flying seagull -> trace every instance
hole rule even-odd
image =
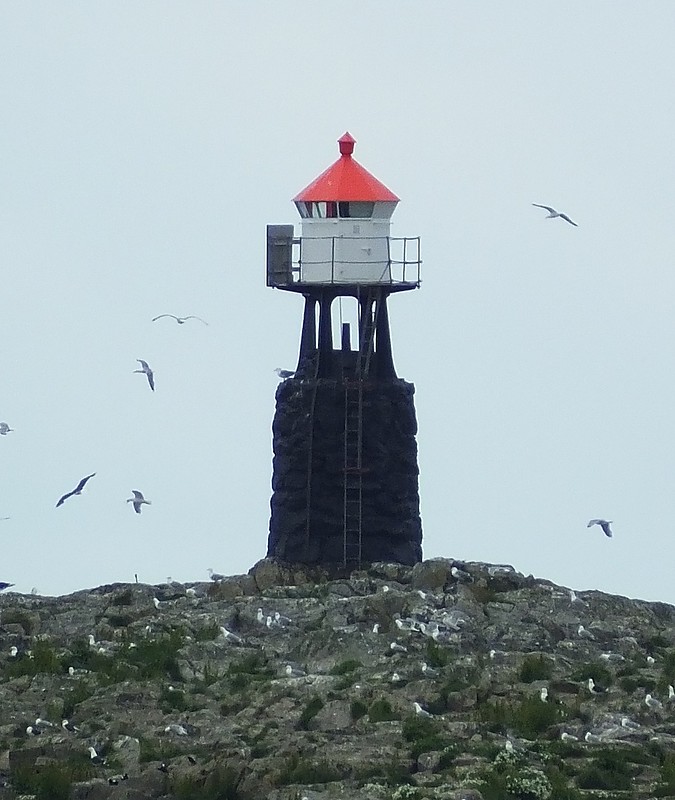
[[[613,535],[610,525],[612,521],[608,521],[603,519],[592,519],[587,523],[587,528],[597,524],[601,527],[604,533],[607,537],[611,538]]]
[[[141,514],[141,506],[144,504],[150,505],[153,502],[146,500],[141,492],[137,490],[132,490],[133,497],[126,500],[127,503],[131,502],[136,513]]]
[[[565,214],[557,211],[553,208],[545,205],[537,204],[534,203],[531,205],[545,209],[549,212],[547,218],[556,218],[558,217],[563,219],[574,226],[579,226],[574,222]]]
[[[0,591],[2,591],[13,586],[15,584],[2,581],[0,581]]]
[[[58,507],[63,504],[65,500],[72,496],[76,495],[80,495],[85,485],[90,478],[92,477],[97,473],[92,473],[82,479],[74,490],[70,492],[63,495],[57,502],[56,507]]]
[[[0,435],[5,435],[9,432],[14,430],[5,422],[0,422]]]
[[[285,370],[277,367],[274,371],[280,379],[285,380],[290,378],[295,375],[295,371]]]
[[[141,369],[134,370],[134,373],[144,373],[147,377],[150,388],[154,391],[155,388],[154,383],[154,374],[152,370],[146,361],[141,359],[136,359],[141,365]]]
[[[199,317],[194,315],[190,315],[185,317],[178,317],[174,315],[170,314],[162,314],[152,319],[153,322],[161,318],[165,317],[169,317],[174,319],[180,325],[184,324],[188,319],[196,319],[202,322],[203,324],[208,325],[208,322]]]

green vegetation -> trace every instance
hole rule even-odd
[[[451,739],[442,731],[442,725],[439,721],[415,716],[407,717],[402,726],[402,733],[404,740],[410,744],[412,758],[417,759],[421,753],[436,751],[448,751],[452,743]]]
[[[330,675],[339,676],[346,675],[351,673],[363,666],[361,661],[354,659],[347,659],[335,665],[330,671]]]
[[[55,764],[47,764],[38,766],[34,764],[26,764],[17,766],[12,772],[12,783],[15,790],[20,793],[34,795],[37,800],[70,800],[72,782],[87,780],[92,777],[93,771],[88,758],[73,757],[72,759]]]
[[[391,705],[387,699],[378,699],[372,703],[368,711],[369,721],[373,723],[396,720],[400,719],[400,714],[392,709]]]
[[[220,635],[220,627],[216,622],[197,629],[194,633],[194,638],[196,642],[213,641]]]
[[[351,702],[350,709],[351,717],[353,721],[356,721],[368,713],[368,707],[362,700],[356,699]]]
[[[33,676],[40,673],[58,674],[64,671],[62,660],[48,641],[39,640],[34,643],[30,655],[24,653],[7,664],[5,673],[10,679],[24,675]]]
[[[117,607],[122,606],[128,606],[133,604],[133,590],[129,588],[115,595],[112,601],[112,605]]]
[[[179,800],[239,800],[238,788],[242,775],[232,767],[225,765],[219,765],[205,777],[201,776],[187,776],[177,777],[172,780],[172,794]]]
[[[324,760],[317,761],[301,758],[299,754],[293,754],[288,759],[286,763],[278,773],[274,781],[277,786],[293,784],[305,784],[326,783],[338,780],[342,777],[336,768]]]
[[[35,632],[36,628],[39,623],[39,617],[26,611],[19,609],[10,609],[3,610],[2,619],[3,626],[14,624],[21,625],[26,636],[32,636]]]
[[[307,702],[295,727],[298,730],[308,730],[310,722],[323,707],[324,703],[320,697],[315,695],[311,698]]]
[[[530,683],[540,680],[548,680],[552,677],[554,665],[553,660],[545,656],[541,655],[533,656],[527,655],[522,663],[519,672],[519,681],[526,683]]]

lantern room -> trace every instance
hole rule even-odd
[[[267,285],[283,289],[301,291],[310,286],[388,286],[391,290],[416,288],[420,281],[419,237],[398,238],[390,236],[391,218],[400,199],[353,158],[355,140],[348,132],[338,140],[340,157],[295,197],[294,202],[301,218],[299,238],[291,225],[269,225],[267,231]]]

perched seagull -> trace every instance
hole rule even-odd
[[[645,697],[644,701],[647,706],[652,709],[662,709],[662,704],[659,700],[655,698],[650,694],[648,693]]]
[[[208,568],[207,570],[209,574],[211,581],[218,582],[225,580],[225,576],[219,573],[215,573],[212,568]],[[263,621],[262,616],[262,609],[258,609],[258,621],[261,622]]]
[[[265,616],[262,608],[258,608],[257,610],[256,619],[260,624],[265,624]],[[208,572],[213,573],[212,569],[210,568],[209,568]],[[214,580],[213,576],[211,579]]]
[[[75,733],[79,732],[79,728],[74,725],[67,719],[63,719],[61,723],[61,727],[68,732]]]
[[[239,636],[228,630],[224,626],[220,626],[220,630],[225,640],[231,642],[235,644],[243,644],[243,639]]]
[[[453,578],[459,582],[464,582],[468,583],[474,581],[470,573],[455,566],[451,566],[451,574]]]
[[[606,693],[606,688],[595,683],[592,677],[589,677],[587,683],[588,690],[591,694],[598,695]]]
[[[377,634],[379,633],[380,623],[374,623],[372,630],[372,633]]]
[[[647,663],[649,666],[653,666],[655,664],[655,660],[653,656],[649,655],[646,658]]]
[[[390,645],[390,650],[393,652],[407,652],[407,648],[406,647],[401,645],[396,642],[391,642]]]
[[[13,658],[17,657],[18,653],[18,648],[15,646],[11,646],[13,647],[10,647],[9,655],[12,659]]]
[[[437,677],[439,673],[437,670],[429,666],[426,662],[422,662],[421,668],[424,675],[431,678]]]
[[[578,741],[578,737],[575,736],[566,732],[567,731],[563,731],[560,737],[562,741]]]
[[[274,611],[274,619],[275,623],[281,626],[285,626],[291,624],[292,620],[288,617],[283,615],[278,611]]]
[[[291,378],[295,375],[295,371],[285,370],[277,367],[274,371],[280,379],[285,380]]]
[[[577,631],[577,633],[580,638],[584,638],[590,640],[596,640],[592,633],[585,628],[582,624],[579,624]]]
[[[132,490],[133,497],[126,500],[127,503],[132,502],[134,510],[137,514],[141,514],[141,506],[144,504],[150,505],[153,501],[146,500],[141,492],[137,490]]]
[[[151,320],[154,322],[161,318],[165,317],[169,317],[174,319],[180,325],[184,324],[188,319],[196,319],[202,322],[203,324],[208,325],[209,323],[197,316],[193,315],[189,315],[185,317],[178,317],[174,315],[170,314],[161,314]]]
[[[632,720],[628,717],[623,716],[621,720],[621,727],[631,730],[636,730],[640,728],[640,724]]]
[[[542,702],[547,702],[548,696],[548,689],[545,687],[541,687],[539,697]]]
[[[26,730],[26,734],[29,736],[35,736],[39,735],[43,732],[42,731],[32,726],[27,726]]]
[[[91,764],[103,765],[106,763],[106,759],[98,754],[94,747],[90,746],[88,748]]]
[[[611,538],[613,535],[610,525],[612,521],[608,521],[603,519],[592,519],[587,523],[587,528],[597,524],[601,527],[604,533],[607,537]]]
[[[592,733],[589,731],[584,735],[584,740],[589,743],[601,743],[603,740],[601,736]]]
[[[154,380],[154,375],[153,371],[145,360],[140,359],[136,359],[141,365],[141,369],[137,369],[132,372],[137,373],[142,373],[146,375],[150,386],[151,390],[155,391]]]
[[[416,715],[429,718],[433,716],[433,715],[422,707],[418,702],[414,702],[413,705]]]
[[[63,495],[57,502],[56,507],[58,507],[63,504],[65,500],[75,495],[80,495],[84,487],[88,480],[97,473],[92,473],[82,479],[74,490],[70,492]]]
[[[165,727],[164,731],[168,733],[174,733],[179,736],[188,736],[188,732],[186,728],[182,725],[178,724],[171,724]]]
[[[153,602],[155,609],[159,610],[160,608],[160,601],[157,597],[153,597]]]
[[[0,581],[0,591],[2,591],[13,586],[15,585],[13,583],[9,583],[2,581]]]
[[[157,769],[162,772],[166,774],[169,774],[169,769],[166,763],[164,762],[163,761]]]
[[[672,684],[668,684],[668,702],[672,702],[675,698],[675,688]]]
[[[531,205],[545,209],[549,212],[547,218],[561,218],[574,226],[578,226],[577,223],[573,222],[566,214],[558,212],[554,208],[544,205],[534,203]]]
[[[293,667],[291,664],[287,664],[285,668],[285,673],[287,677],[295,678],[299,677],[303,677],[307,674],[304,670],[297,668]]]
[[[6,422],[0,422],[0,435],[6,435],[8,432],[13,431]]]

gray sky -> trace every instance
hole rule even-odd
[[[0,494],[1,579],[56,595],[111,581],[205,580],[207,566],[226,573],[243,572],[266,553],[276,366],[295,366],[301,318],[299,298],[264,287],[265,225],[298,222],[291,198],[338,157],[336,139],[347,129],[357,139],[355,158],[403,199],[394,216],[393,235],[422,236],[423,286],[390,301],[397,372],[416,384],[425,555],[511,563],[519,570],[571,586],[675,603],[670,563],[675,553],[674,350],[673,98],[675,6],[672,2],[341,2],[0,2],[0,103],[0,208],[2,385],[0,415],[16,431],[0,438]],[[208,326],[149,320],[164,312],[201,315]],[[96,470],[84,493],[55,510],[56,499]],[[612,541],[585,524],[596,515],[615,520]],[[137,358],[147,359],[156,372],[156,393],[135,370]],[[138,516],[125,501],[136,488],[154,502]],[[578,229],[531,206],[533,202],[555,206],[578,222]]]

